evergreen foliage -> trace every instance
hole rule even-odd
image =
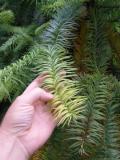
[[[14,0],[1,0],[0,3],[0,106],[1,117],[9,105],[25,88],[37,75],[47,71],[48,77],[45,81],[42,87],[49,90],[53,93],[55,98],[50,103],[52,104],[51,111],[55,118],[59,119],[58,126],[54,133],[46,145],[32,157],[33,160],[41,159],[42,160],[88,160],[120,160],[120,77],[120,62],[120,52],[119,45],[120,39],[119,35],[120,31],[120,0],[32,0],[22,0],[18,1]]]

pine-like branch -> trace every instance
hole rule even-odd
[[[0,48],[0,52],[5,52],[9,50],[12,50],[16,52],[16,51],[20,50],[25,46],[29,44],[29,45],[33,43],[34,43],[33,40],[32,35],[33,37],[34,29],[33,31],[33,26],[28,26],[26,30],[26,28],[16,27],[10,26],[6,26],[8,27],[7,29],[5,28],[3,29],[9,33],[13,33],[13,34],[10,38],[9,37],[7,41],[2,44]],[[2,29],[4,26],[3,24]]]
[[[120,125],[119,118],[120,114],[119,109],[119,100],[120,102],[119,89],[120,85],[118,81],[113,77],[112,76],[96,75],[88,75],[84,75],[80,80],[79,88],[81,88],[80,96],[81,95],[83,95],[87,97],[87,102],[86,100],[85,108],[83,112],[78,119],[77,123],[73,123],[68,130],[69,139],[71,143],[71,147],[76,154],[80,154],[81,155],[81,159],[92,160],[102,159],[106,158],[111,160],[114,159],[118,160],[120,157],[120,136],[119,138],[120,130]]]
[[[24,57],[22,61],[21,60],[17,63],[13,64],[10,68],[8,67],[1,71],[1,76],[0,76],[2,84],[6,87],[8,83],[8,86],[6,90],[11,92],[11,87],[13,92],[16,88],[12,88],[12,84],[14,87],[14,80],[15,78],[21,80],[20,75],[26,75],[24,72],[25,68],[30,64],[33,64],[34,60],[35,62],[35,66],[37,66],[38,70],[40,73],[45,71],[49,72],[49,76],[50,76],[47,81],[46,87],[52,90],[56,96],[54,97],[56,97],[53,103],[54,105],[53,112],[56,118],[60,118],[59,124],[69,124],[72,120],[75,121],[80,112],[82,107],[80,107],[84,100],[84,98],[82,97],[77,96],[77,90],[75,87],[74,82],[68,79],[68,78],[72,77],[72,72],[76,70],[71,68],[71,62],[64,62],[68,60],[67,59],[67,57],[62,53],[65,53],[63,48],[59,47],[62,46],[69,47],[69,42],[74,36],[74,34],[70,32],[74,31],[76,23],[76,19],[77,15],[79,12],[81,7],[74,11],[72,7],[74,6],[70,6],[67,8],[67,12],[65,11],[66,7],[64,9],[64,15],[60,10],[54,20],[51,21],[51,28],[53,28],[52,32],[51,33],[49,28],[43,35],[45,36],[44,43],[45,41],[45,47],[41,45],[36,47],[33,51],[34,54],[30,54],[30,55]],[[66,76],[60,77],[59,75],[61,70],[65,70],[66,74]],[[5,96],[6,92],[4,90],[3,94],[2,98]],[[64,31],[65,35],[59,35],[63,33],[60,31]],[[55,31],[54,28],[54,24],[61,24],[55,26]],[[6,77],[9,73],[10,76],[6,78]],[[37,61],[36,63],[35,59],[35,56]],[[46,37],[45,35],[50,34]],[[64,18],[62,18],[66,16],[68,17]]]
[[[55,15],[51,21],[49,28],[44,33],[40,38],[41,38],[42,43],[47,44],[55,45],[57,44],[66,48],[70,48],[72,43],[72,40],[76,38],[75,30],[76,32],[78,25],[78,20],[83,17],[85,16],[85,7],[83,7],[77,6],[79,5],[75,3],[73,6],[71,5],[66,6],[62,9],[58,10],[57,14],[55,14]]]
[[[97,148],[100,147],[101,143],[102,139],[103,141],[104,129],[105,113],[107,98],[108,93],[107,88],[107,81],[108,81],[107,77],[105,77],[101,75],[89,76],[90,75],[86,76],[83,76],[80,80],[80,84],[78,85],[79,91],[81,87],[81,90],[80,95],[86,96],[87,99],[86,102],[84,106],[84,110],[80,115],[77,121],[77,123],[73,123],[68,130],[69,136],[70,134],[69,139],[73,142],[71,146],[73,148],[73,152],[78,153],[82,156],[87,158],[88,157],[92,154],[94,154]]]
[[[36,65],[37,63],[37,68],[40,73],[45,72],[49,73],[48,74],[48,75],[47,81],[46,79],[44,88],[45,87],[50,90],[51,90],[55,97],[52,103],[53,109],[52,107],[52,111],[56,119],[59,119],[59,124],[67,124],[69,125],[71,121],[76,121],[77,118],[82,109],[82,105],[85,99],[86,98],[76,95],[78,94],[78,90],[76,88],[73,80],[70,80],[70,78],[74,78],[75,76],[75,70],[76,69],[72,68],[72,61],[69,56],[65,56],[65,50],[59,46],[50,46],[46,47],[40,47],[41,50],[38,58],[35,62]],[[61,71],[63,71],[67,74],[64,75],[60,75]]]
[[[34,74],[31,69],[32,69],[33,62],[36,56],[38,56],[39,50],[38,51],[38,46],[36,45],[37,46],[33,47],[28,55],[26,55],[21,59],[17,61],[18,62],[12,64],[1,70],[0,71],[0,100],[1,100],[6,97],[6,98],[11,96],[10,95],[11,93],[15,94],[17,91],[18,90],[24,87],[25,87],[26,83],[29,82],[31,76],[34,76]],[[32,71],[32,75],[31,73]],[[28,75],[30,76],[27,76]]]
[[[93,8],[91,18],[89,25],[88,36],[88,42],[86,48],[87,46],[88,58],[86,60],[86,66],[88,67],[88,71],[93,72],[100,72],[105,73],[108,68],[108,63],[110,60],[112,56],[112,53],[111,48],[108,41],[107,36],[105,32],[106,32],[106,25],[100,12],[95,9],[95,11]]]

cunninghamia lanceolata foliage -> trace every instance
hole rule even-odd
[[[24,77],[25,71],[24,73],[23,69],[25,70],[29,64],[32,64],[37,67],[36,74],[47,71],[49,75],[49,78],[48,78],[45,86],[50,89],[52,90],[55,95],[55,97],[52,110],[54,114],[56,119],[59,119],[59,124],[68,124],[73,120],[74,122],[77,118],[82,109],[82,104],[84,101],[84,97],[77,96],[78,90],[75,88],[74,81],[70,80],[71,76],[72,78],[72,73],[76,71],[72,68],[71,59],[64,54],[65,50],[62,46],[67,48],[71,46],[70,39],[71,41],[74,37],[75,39],[75,34],[71,32],[76,30],[77,26],[76,20],[81,16],[81,13],[85,10],[80,7],[75,5],[74,7],[72,6],[65,7],[62,11],[62,12],[59,11],[52,21],[50,23],[50,27],[45,31],[44,32],[42,36],[39,36],[39,41],[43,44],[41,45],[37,45],[31,50],[29,55],[26,56],[21,60],[17,63],[10,66],[1,71],[1,86],[6,86],[8,87],[3,87],[2,87],[3,95],[1,99],[10,92],[12,92],[16,89],[15,84],[13,88],[12,86],[13,84],[21,80],[21,78],[17,79],[22,73]],[[65,76],[61,77],[59,75],[62,70],[65,70],[66,74]],[[10,77],[6,77],[6,73],[10,73]],[[65,31],[66,35],[62,35],[63,31]],[[33,59],[34,61],[36,63],[33,63]],[[6,84],[8,82],[8,86]],[[38,43],[40,42],[35,42]],[[68,57],[68,62],[67,60]],[[79,16],[78,15],[79,12]]]
[[[54,99],[52,102],[52,111],[56,119],[60,119],[59,120],[58,124],[70,124],[71,121],[76,121],[79,115],[83,110],[83,108],[82,106],[85,101],[85,97],[83,96],[78,96],[78,90],[75,86],[75,81],[71,79],[75,78],[75,70],[76,69],[72,68],[72,61],[70,57],[68,56],[66,56],[66,52],[65,49],[59,46],[54,46],[50,45],[48,46],[40,47],[40,53],[35,62],[37,64],[37,68],[38,72],[43,73],[41,72],[46,72],[48,73],[48,77],[46,81],[45,80],[44,88],[46,88],[50,90],[54,95]],[[61,75],[61,71],[63,71],[66,73]]]
[[[98,159],[106,157],[107,159],[111,159],[112,158],[118,160],[120,157],[120,137],[118,136],[120,132],[120,128],[119,126],[120,124],[119,119],[120,115],[118,112],[120,106],[119,101],[120,103],[120,98],[118,95],[120,91],[118,91],[119,85],[118,81],[114,78],[112,76],[108,76],[97,74],[95,75],[85,75],[80,78],[79,85],[78,84],[80,90],[81,87],[80,94],[80,95],[85,96],[86,96],[87,99],[84,108],[84,110],[77,120],[77,123],[72,123],[72,124],[68,130],[68,138],[71,142],[71,147],[76,154],[80,154],[82,159],[87,158],[85,159],[92,160],[92,156],[94,155],[93,160],[96,156],[96,160],[98,157]]]
[[[75,5],[74,4],[76,3],[78,5],[82,5],[82,1],[83,2],[87,0],[45,0],[47,1],[41,0],[41,2],[39,4],[41,10],[43,14],[48,15],[46,16],[51,16],[55,14],[58,10],[59,9],[65,8],[63,7],[71,4]]]
[[[31,78],[35,76],[32,70],[33,67],[32,66],[33,63],[31,62],[36,58],[34,57],[38,56],[35,51],[36,51],[37,46],[34,46],[33,50],[32,48],[29,54],[24,56],[23,59],[18,60],[16,63],[12,63],[12,64],[8,66],[3,69],[0,70],[0,101],[1,101],[5,98],[9,97],[9,98],[11,97],[10,94],[14,94],[19,91],[19,88],[21,91],[21,88],[25,87],[26,83],[28,83]],[[29,76],[26,75],[30,74],[29,75]]]
[[[88,70],[91,72],[100,72],[105,73],[108,68],[109,64],[109,62],[111,59],[112,55],[112,51],[109,43],[107,38],[106,29],[106,23],[102,14],[100,10],[95,9],[93,10],[92,11],[90,20],[88,24],[88,32],[87,43],[86,48],[88,55],[86,58],[85,63],[87,67],[87,71]]]
[[[86,10],[86,8],[84,7],[79,6],[75,3],[76,4],[66,6],[63,8],[58,10],[56,14],[53,17],[47,30],[40,36],[40,40],[43,44],[54,45],[59,45],[65,48],[70,48],[72,47],[72,43],[76,36],[75,32],[76,32],[79,26],[78,22],[79,22],[81,18],[85,16]]]
[[[119,108],[120,100],[119,96],[120,84],[114,77],[108,76],[109,72],[111,74],[112,67],[111,62],[115,51],[112,50],[108,41],[106,25],[111,27],[113,32],[116,25],[119,26],[119,20],[114,24],[113,20],[117,20],[120,14],[119,9],[120,7],[116,8],[120,4],[120,0],[54,0],[43,2],[43,6],[39,6],[39,0],[16,1],[0,0],[0,38],[1,49],[0,56],[0,62],[2,62],[0,73],[0,101],[5,100],[9,97],[17,96],[20,92],[21,93],[28,83],[40,73],[48,71],[48,77],[42,87],[49,89],[54,95],[55,99],[51,102],[53,107],[51,109],[55,117],[59,119],[59,124],[68,124],[70,125],[68,137],[68,145],[64,146],[66,149],[71,143],[71,148],[60,155],[56,148],[48,146],[49,149],[42,152],[43,156],[43,160],[47,160],[51,158],[53,160],[59,159],[62,160],[97,160],[99,159],[120,160],[120,140],[119,136],[120,130],[119,118],[120,110]],[[87,54],[85,63],[88,68],[84,71],[92,75],[85,75],[76,82],[76,75],[71,56],[69,56],[73,49],[73,42],[77,35],[77,31],[83,21],[87,24],[88,29],[86,35],[88,34],[87,41]],[[3,55],[7,55],[10,51],[13,56],[13,60],[4,64]],[[66,144],[62,138],[62,142],[56,141],[56,143],[64,145]],[[36,13],[40,14],[43,19],[37,19]],[[15,10],[16,20],[15,20],[13,12],[8,9]],[[31,25],[35,26],[32,30],[28,30]],[[55,151],[49,156],[52,148]],[[84,13],[86,5],[87,10],[87,14]],[[108,74],[106,76],[98,74],[98,73]],[[61,70],[65,72],[65,74],[61,74]],[[44,16],[40,13],[44,11]],[[61,137],[56,137],[61,141]],[[19,59],[22,54],[23,58]],[[111,5],[111,9],[107,7]],[[23,15],[23,9],[24,7],[24,17]],[[49,8],[46,12],[45,8]],[[82,57],[81,55],[80,61],[82,61]],[[119,58],[119,51],[117,54]],[[65,130],[61,132],[64,134]],[[67,48],[70,52],[66,51]],[[81,17],[85,17],[82,20]],[[97,73],[96,75],[92,72]]]

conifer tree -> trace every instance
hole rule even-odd
[[[59,119],[57,127],[54,133],[45,146],[34,154],[31,160],[116,160],[120,160],[120,70],[120,49],[119,45],[120,39],[120,0],[32,0],[1,0],[0,3],[0,115],[1,119],[12,102],[37,75],[46,72],[48,73],[48,77],[45,81],[42,87],[51,90],[55,97],[51,103],[51,111],[55,119]],[[65,71],[65,74],[61,75],[61,71]]]

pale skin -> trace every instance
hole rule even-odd
[[[26,88],[26,89],[23,93],[23,94],[16,98],[16,99],[12,104],[8,110],[4,118],[0,127],[0,160],[28,160],[31,155],[39,148],[44,145],[51,135],[54,130],[56,126],[56,122],[53,117],[50,111],[50,106],[47,105],[47,101],[48,102],[53,99],[53,95],[50,93],[46,91],[41,88],[40,87],[47,75],[43,75],[38,77]]]

